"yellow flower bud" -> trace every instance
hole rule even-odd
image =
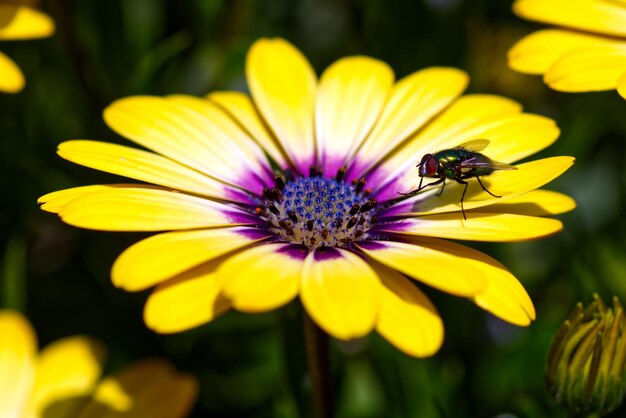
[[[626,337],[624,333],[625,320],[623,309],[617,297],[613,297],[613,307],[607,307],[598,295],[594,295],[594,300],[586,309],[580,302],[556,334],[552,342],[547,360],[546,379],[549,389],[557,403],[568,409],[571,414],[610,413],[620,405],[624,397],[626,386],[624,382],[624,368],[626,356]]]

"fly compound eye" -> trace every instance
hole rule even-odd
[[[420,162],[417,166],[418,167],[424,167],[424,165],[427,161],[427,160],[431,158],[433,156],[430,154],[425,154],[422,158]]]
[[[429,176],[433,176],[437,171],[438,165],[437,160],[433,157],[432,156],[427,160],[426,165],[426,174]]]
[[[425,154],[422,158],[419,164],[417,165],[419,173],[419,176],[423,177],[427,176],[431,176],[430,175],[428,171],[428,162],[433,158],[432,154]]]

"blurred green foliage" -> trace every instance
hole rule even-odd
[[[447,341],[435,357],[423,360],[406,357],[375,334],[357,343],[331,343],[338,416],[360,418],[385,416],[430,418],[499,417],[539,418],[564,416],[550,401],[543,381],[544,361],[551,337],[577,300],[589,301],[594,290],[607,300],[614,294],[626,300],[625,218],[626,104],[615,92],[570,95],[547,90],[540,78],[516,74],[506,67],[506,51],[518,39],[538,26],[517,19],[510,11],[510,1],[494,0],[170,0],[50,0],[42,5],[57,21],[57,33],[53,38],[28,42],[3,42],[0,47],[19,63],[27,78],[27,88],[18,95],[0,95],[1,269],[0,304],[23,310],[30,317],[43,344],[67,335],[86,333],[102,339],[111,351],[111,369],[137,358],[161,354],[201,378],[201,395],[193,417],[292,417],[309,415],[308,392],[300,314],[295,304],[265,315],[230,313],[211,324],[179,335],[161,336],[148,331],[142,323],[142,307],[146,293],[130,294],[113,288],[108,277],[115,256],[144,235],[94,232],[74,229],[38,209],[36,199],[47,192],[73,186],[114,181],[115,177],[67,163],[55,155],[56,144],[67,139],[95,139],[124,142],[101,121],[102,108],[117,98],[135,94],[205,93],[222,89],[245,90],[244,66],[246,50],[257,37],[281,36],[298,45],[319,72],[338,57],[364,53],[387,61],[400,77],[427,66],[450,65],[466,69],[473,78],[468,91],[506,95],[522,102],[527,110],[553,117],[562,129],[561,140],[540,155],[573,155],[578,159],[575,167],[548,187],[575,196],[579,209],[562,217],[566,227],[561,234],[538,242],[477,246],[506,264],[523,282],[536,304],[538,319],[531,327],[520,329],[501,322],[461,299],[427,290],[444,318]]]

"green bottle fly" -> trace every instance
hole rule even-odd
[[[465,186],[460,201],[463,217],[467,220],[463,204],[468,185],[467,179],[476,178],[484,191],[497,198],[501,197],[494,194],[485,187],[480,177],[489,175],[498,170],[515,170],[516,167],[503,163],[495,161],[480,153],[489,143],[488,139],[478,139],[460,145],[454,148],[439,151],[432,154],[423,155],[421,162],[417,165],[421,179],[418,188],[403,195],[408,196],[413,196],[426,187],[441,184],[440,196],[443,192],[447,178]],[[440,179],[422,187],[422,181],[424,177]]]

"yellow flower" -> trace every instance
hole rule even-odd
[[[54,23],[49,16],[26,4],[30,2],[23,0],[0,0],[0,40],[21,40],[41,38],[51,36],[54,31]],[[15,62],[9,58],[5,53],[0,52],[0,92],[15,93],[23,89],[25,82],[23,74]]]
[[[299,296],[310,316],[327,332],[340,340],[361,337],[375,329],[398,348],[413,356],[431,356],[443,342],[443,324],[432,303],[405,275],[435,288],[468,299],[497,316],[516,325],[527,325],[536,317],[532,302],[518,280],[497,261],[473,249],[440,239],[495,241],[520,241],[552,234],[563,228],[559,221],[541,216],[564,212],[575,207],[569,196],[538,189],[572,166],[573,157],[548,158],[516,165],[517,170],[500,171],[482,180],[499,199],[485,192],[475,179],[470,180],[464,203],[467,220],[460,213],[461,184],[449,184],[439,197],[434,187],[395,205],[386,204],[420,183],[415,165],[424,154],[479,138],[488,138],[487,156],[509,164],[549,146],[560,132],[551,119],[521,112],[521,107],[509,99],[488,95],[461,95],[469,79],[459,69],[438,67],[421,70],[394,83],[393,71],[380,60],[361,56],[343,58],[329,67],[318,80],[309,62],[294,46],[281,39],[260,39],[250,48],[245,69],[252,97],[236,92],[214,92],[207,99],[184,96],[124,98],[107,107],[103,117],[112,129],[153,152],[84,139],[61,143],[58,154],[71,162],[157,185],[133,184],[93,185],[54,192],[40,198],[43,210],[58,213],[65,222],[80,227],[112,231],[169,231],[145,239],[128,248],[116,261],[111,272],[114,285],[133,292],[157,286],[147,301],[144,314],[147,326],[161,333],[173,333],[204,324],[231,308],[250,313],[275,309]]]
[[[194,377],[179,373],[166,360],[152,359],[137,362],[101,380],[105,351],[101,343],[92,338],[84,336],[68,337],[52,343],[38,353],[35,333],[27,319],[17,312],[0,310],[0,415],[4,418],[30,418],[45,417],[72,418],[124,417],[143,418],[179,418],[187,415],[197,397],[197,383]]]
[[[513,6],[514,12],[522,18],[557,25],[562,28],[540,30],[529,35],[518,42],[509,52],[509,66],[518,71],[531,74],[543,74],[545,83],[554,89],[566,92],[581,92],[611,90],[616,88],[621,96],[626,98],[626,0],[517,0]]]

